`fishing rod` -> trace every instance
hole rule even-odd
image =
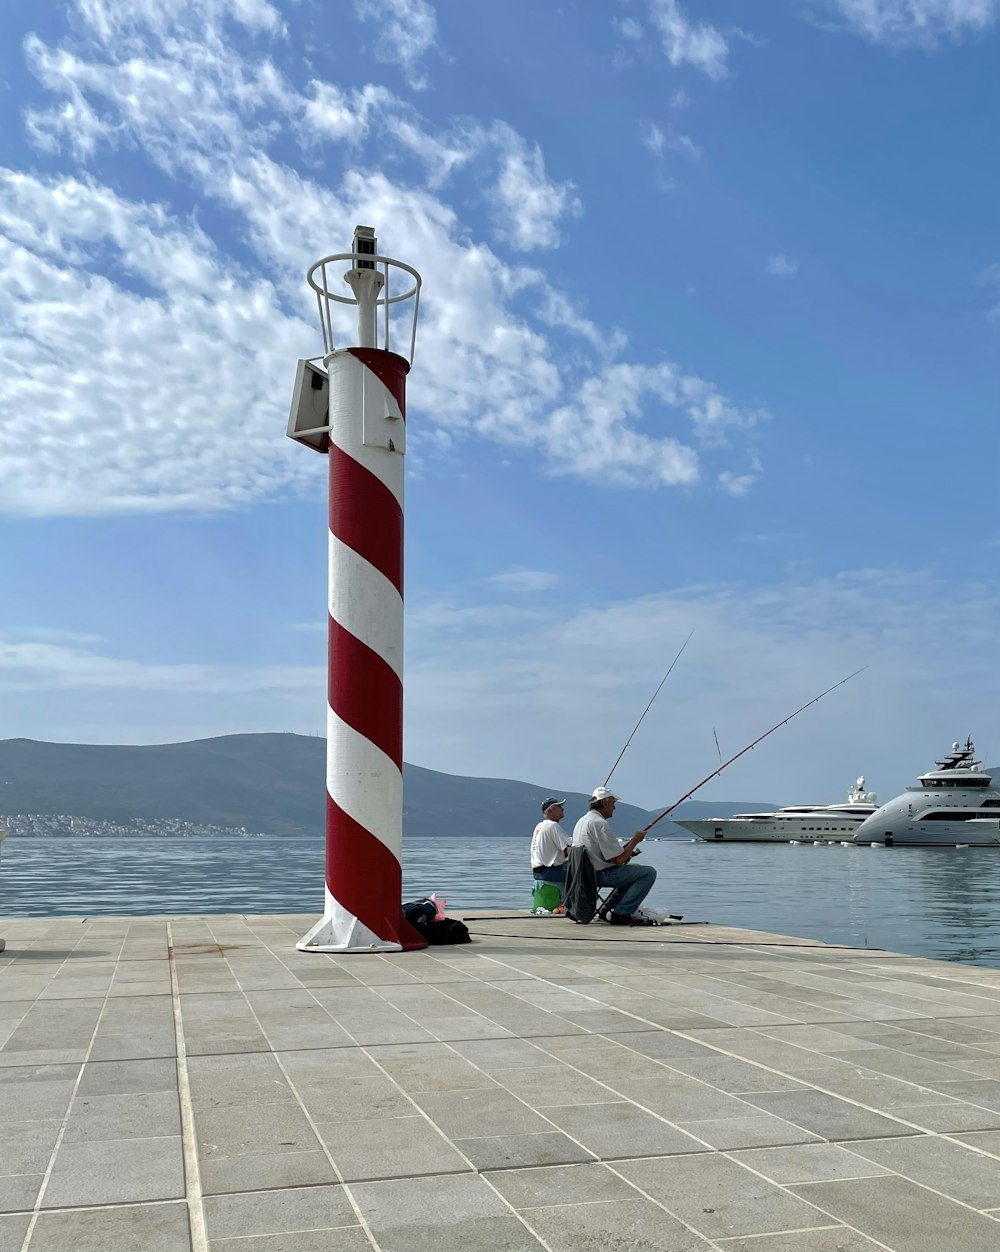
[[[616,760],[603,785],[606,788],[632,740],[663,686],[693,635],[694,629],[692,630],[674,658],[642,714],[638,720]]]
[[[726,768],[755,747],[777,730],[786,725],[798,715],[836,689],[850,681],[870,667],[864,666],[824,691],[803,705],[749,744],[711,773],[661,813],[642,830],[644,835],[661,820],[690,798],[703,786],[723,772]]]

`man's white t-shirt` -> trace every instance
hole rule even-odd
[[[572,842],[573,846],[584,847],[587,851],[594,868],[598,870],[610,868],[613,862],[613,858],[621,855],[623,849],[619,841],[613,834],[609,823],[596,810],[589,810],[575,825]]]
[[[570,845],[570,839],[558,823],[550,819],[545,819],[534,828],[531,845],[531,867],[550,867],[566,864],[565,849]]]

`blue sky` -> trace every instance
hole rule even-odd
[[[727,755],[836,679],[865,664],[867,672],[750,756],[704,794],[780,800],[836,798],[862,770],[881,793],[904,785],[952,740],[972,732],[989,762],[1000,759],[996,490],[1000,283],[995,129],[1000,110],[1000,0],[643,0],[490,6],[439,0],[73,0],[48,6],[8,0],[0,67],[0,736],[95,742],[161,742],[248,730],[319,732],[324,723],[325,509],[324,462],[283,437],[295,359],[321,349],[302,273],[314,258],[346,247],[356,221],[376,224],[382,248],[422,271],[425,297],[409,390],[406,759],[434,768],[586,789],[602,781],[632,723],[690,628],[696,635],[615,779],[637,803],[668,801],[717,763],[713,727]]]

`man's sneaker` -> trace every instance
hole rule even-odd
[[[633,924],[633,916],[615,912],[611,912],[607,918],[610,925],[617,926],[629,926]]]

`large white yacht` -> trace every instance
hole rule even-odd
[[[1000,790],[993,788],[991,776],[981,772],[971,738],[963,745],[956,742],[944,759],[936,762],[936,769],[919,776],[917,784],[909,786],[905,792],[880,808],[857,829],[853,841],[859,844],[942,846],[1000,846]]]
[[[845,803],[825,805],[799,805],[783,807],[771,813],[744,813],[725,818],[674,819],[677,824],[706,842],[791,842],[808,843],[849,841],[864,821],[877,811],[877,796],[866,790],[864,776],[858,778]]]

